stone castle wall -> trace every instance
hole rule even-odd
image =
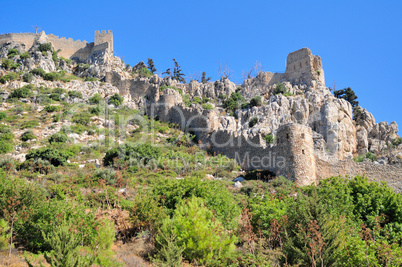
[[[36,42],[42,43],[47,42],[51,43],[55,51],[61,50],[57,54],[62,57],[67,58],[77,59],[81,61],[85,60],[94,52],[103,50],[107,50],[113,53],[113,33],[109,30],[108,32],[104,31],[100,32],[95,30],[95,43],[88,43],[87,41],[75,40],[71,38],[59,37],[52,34],[46,35],[43,31],[37,34],[31,33],[11,33],[0,35],[0,45],[4,44],[8,42],[16,42],[24,45],[26,50],[30,49],[34,46]]]

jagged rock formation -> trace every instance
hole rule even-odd
[[[58,68],[81,77],[94,77],[105,83],[74,81],[68,83],[43,81],[40,77],[35,77],[32,83],[36,85],[44,84],[49,87],[59,87],[83,92],[85,100],[96,92],[106,97],[118,91],[124,96],[126,105],[143,110],[150,116],[160,120],[180,125],[183,130],[195,135],[198,144],[213,153],[220,153],[236,159],[246,169],[267,169],[275,175],[282,175],[301,184],[315,183],[318,179],[341,174],[345,175],[368,174],[374,179],[383,179],[391,181],[391,186],[398,189],[402,187],[398,178],[402,176],[402,146],[394,147],[391,142],[397,138],[398,127],[394,121],[390,125],[386,122],[376,123],[372,114],[361,107],[358,119],[354,118],[353,109],[350,103],[343,99],[335,98],[325,86],[321,58],[313,55],[307,47],[289,54],[285,73],[260,72],[256,77],[245,80],[242,85],[237,85],[225,78],[218,81],[203,83],[192,81],[187,84],[182,84],[168,77],[162,78],[155,75],[148,78],[135,74],[141,69],[147,66],[142,62],[131,68],[126,66],[107,49],[93,51],[86,58],[85,62],[90,64],[85,66],[76,62],[68,63],[63,60],[54,63],[51,52],[45,53],[31,51],[32,58],[21,59],[18,55],[12,60],[20,65],[14,70],[24,72],[39,67],[48,72],[54,71]],[[262,105],[241,107],[230,115],[223,105],[234,92],[241,94],[248,101],[257,96],[261,97]],[[22,52],[28,45],[9,41],[0,46],[0,57],[6,57],[10,47]],[[370,152],[378,154],[378,160],[374,162],[355,163],[352,158]],[[24,82],[12,82],[5,85],[15,89],[22,86]],[[276,142],[269,144],[264,139],[268,134],[276,137]],[[278,82],[282,83],[287,93],[283,94],[277,92]],[[6,74],[6,70],[1,68],[0,75]]]

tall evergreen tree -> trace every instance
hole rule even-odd
[[[334,91],[334,95],[335,97],[344,99],[349,102],[352,106],[353,108],[357,106],[358,106],[359,102],[355,100],[359,97],[356,96],[354,91],[349,87],[341,90],[336,90]]]
[[[153,74],[157,71],[154,64],[153,60],[150,58],[148,58],[148,63],[147,61],[148,68]]]
[[[202,72],[202,75],[201,82],[204,84],[211,80],[211,77],[206,78],[206,72]]]
[[[173,76],[173,79],[183,83],[185,83],[184,74],[183,74],[180,66],[177,61],[173,58],[174,64],[175,64]]]

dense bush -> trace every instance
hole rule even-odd
[[[42,52],[52,51],[52,47],[51,43],[43,43],[39,45],[38,50]]]
[[[9,81],[13,81],[17,79],[18,77],[16,73],[12,72],[8,73],[5,75],[1,77],[0,78],[0,83],[4,84],[5,83]]]
[[[116,148],[111,149],[107,151],[105,157],[103,158],[103,162],[105,166],[113,166],[116,159],[121,163],[127,162],[130,165],[141,163],[145,165],[152,159],[157,159],[162,155],[160,147],[153,146],[149,144],[139,144],[125,143]]]
[[[51,73],[46,73],[43,75],[43,79],[45,80],[52,81],[56,81],[60,79],[61,77],[59,73],[55,72],[49,72]]]
[[[31,58],[30,54],[27,52],[25,52],[21,54],[20,57],[22,59],[24,59]]]
[[[19,53],[17,49],[12,49],[14,48],[10,49],[9,50],[7,55],[9,59],[10,58],[17,56],[15,55],[19,55]]]
[[[46,147],[41,147],[43,148],[35,149],[31,149],[26,156],[26,160],[34,159],[32,160],[38,159],[47,160],[54,166],[62,166],[66,164],[69,157],[69,154],[64,151],[59,149]]]
[[[13,143],[14,135],[12,129],[8,126],[4,125],[0,125],[0,154],[4,154],[13,151],[14,147],[13,148]]]
[[[82,93],[78,91],[68,91],[68,96],[74,98],[78,98],[82,99]]]
[[[46,73],[43,69],[39,68],[37,68],[30,71],[30,73],[34,74],[32,75],[37,75],[43,77]]]
[[[16,98],[20,99],[21,98],[25,98],[33,96],[32,89],[33,89],[33,85],[27,85],[20,88],[16,89],[10,94],[10,98]]]
[[[44,109],[44,110],[49,113],[53,112],[57,112],[61,110],[61,106],[57,105],[47,105],[49,106],[45,106]]]
[[[395,146],[400,146],[398,145],[402,144],[402,137],[399,137],[395,139],[392,141],[393,146],[394,145]]]
[[[100,102],[104,99],[97,93],[95,94],[91,97],[89,99],[89,103],[92,104],[97,104],[102,103]]]
[[[113,185],[115,185],[118,178],[115,171],[111,169],[107,168],[103,169],[97,169],[94,174],[92,178],[94,181],[98,181],[101,179],[105,180],[106,184]]]
[[[3,119],[7,118],[7,115],[5,111],[1,111],[0,114],[0,120],[5,120]]]
[[[14,64],[14,62],[13,61],[9,59],[3,58],[2,60],[2,64],[1,66],[6,69],[8,70],[12,68]]]
[[[148,78],[152,77],[153,73],[151,71],[144,67],[144,68],[139,69],[137,72],[137,74],[140,76],[138,77]]]
[[[281,84],[280,82],[276,84],[276,87],[274,92],[275,96],[277,94],[284,94],[288,91],[287,90],[286,86],[282,83]]]
[[[377,158],[378,157],[374,154],[370,152],[366,153],[365,157],[371,160],[371,161],[375,161]]]
[[[91,119],[92,115],[88,113],[84,112],[81,113],[75,114],[74,114],[72,118],[72,121],[75,123],[80,124],[85,126],[89,124],[91,121]]]
[[[36,139],[38,138],[34,135],[32,130],[29,130],[25,132],[21,135],[20,140],[25,142],[26,141]]]
[[[241,92],[235,92],[231,94],[230,98],[226,100],[223,104],[224,108],[228,111],[233,115],[235,111],[241,107],[245,102],[245,100],[240,93]]]
[[[255,126],[258,122],[258,118],[256,117],[252,117],[249,122],[249,127],[251,128]]]
[[[50,136],[49,139],[48,138],[50,144],[55,143],[66,143],[68,140],[68,138],[66,134],[62,132],[57,132],[59,133],[56,133]]]
[[[250,106],[252,107],[256,106],[258,107],[262,105],[262,103],[261,96],[257,96],[253,97],[250,101]]]
[[[25,121],[20,124],[20,129],[25,129],[34,128],[39,126],[39,122],[36,120],[28,120],[30,121]]]
[[[33,74],[31,73],[24,73],[22,77],[23,81],[28,83],[32,82],[33,78]]]
[[[209,103],[205,103],[201,105],[203,109],[207,110],[211,110],[215,108],[210,104]]]
[[[266,142],[266,144],[273,144],[275,141],[275,137],[271,134],[267,134],[269,135],[265,135],[263,138]]]
[[[117,94],[115,94],[112,96],[110,98],[108,102],[110,104],[114,104],[116,106],[120,106],[123,102],[124,98],[123,100],[123,97],[116,93]]]

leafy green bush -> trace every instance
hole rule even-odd
[[[144,67],[144,68],[139,69],[137,72],[137,74],[140,76],[138,77],[148,78],[152,77],[153,73],[151,71]]]
[[[377,158],[378,157],[374,154],[370,152],[366,153],[365,157],[371,160],[371,161],[375,161]]]
[[[114,166],[115,158],[121,162],[128,162],[132,165],[142,161],[142,163],[146,165],[151,159],[158,159],[162,153],[160,148],[149,144],[139,144],[125,143],[116,148],[113,148],[107,151],[105,156],[103,159],[103,164],[106,166]]]
[[[0,154],[4,154],[13,151],[14,147],[13,148],[13,143],[14,135],[12,129],[8,126],[4,125],[0,125]]]
[[[249,127],[251,128],[255,126],[258,122],[258,118],[256,117],[252,117],[249,122]]]
[[[287,88],[286,87],[283,83],[279,82],[280,83],[277,83],[274,93],[275,95],[280,94],[285,94],[287,92]]]
[[[25,121],[20,124],[20,129],[27,129],[37,127],[39,126],[39,122],[36,120],[31,120],[29,121]]]
[[[86,126],[87,124],[88,126],[91,121],[91,119],[92,115],[86,112],[81,112],[83,113],[74,114],[72,118],[72,121],[75,123],[80,124]]]
[[[92,108],[89,108],[89,111],[91,114],[98,115],[100,114],[101,110],[99,106],[96,106]]]
[[[262,105],[262,103],[261,96],[257,96],[253,97],[250,101],[250,106],[252,107],[256,106],[258,107]]]
[[[211,110],[215,108],[210,104],[209,103],[205,103],[201,105],[203,109],[207,110]]]
[[[50,136],[49,139],[48,138],[50,144],[57,143],[66,143],[68,140],[68,138],[66,134],[62,132],[57,132],[59,133],[56,133]]]
[[[74,98],[78,98],[82,99],[82,93],[78,91],[68,91],[68,96]]]
[[[5,120],[3,119],[7,118],[7,115],[5,111],[1,111],[0,114],[0,120]]]
[[[272,134],[268,134],[263,137],[263,138],[266,142],[266,144],[273,144],[275,142],[275,138]]]
[[[95,94],[91,97],[89,99],[89,103],[92,104],[97,104],[102,103],[100,102],[104,99],[97,93]]]
[[[13,61],[9,59],[3,58],[2,61],[2,67],[8,70],[12,68],[14,63]]]
[[[359,155],[353,158],[354,161],[360,163],[358,162],[363,162],[364,158],[364,156]]]
[[[399,137],[395,139],[392,141],[393,146],[394,145],[395,146],[400,146],[398,145],[402,144],[402,137]]]
[[[52,47],[51,43],[43,43],[39,45],[38,50],[42,52],[52,51]]]
[[[160,233],[155,238],[159,247],[166,247],[167,243],[162,234],[177,236],[176,243],[178,247],[183,247],[183,257],[188,260],[203,263],[212,258],[224,256],[233,252],[235,248],[236,237],[228,233],[224,228],[220,220],[215,217],[212,211],[207,208],[203,199],[194,196],[186,201],[181,201],[174,212],[172,219],[165,219],[160,229]]]
[[[84,81],[89,82],[93,82],[98,81],[98,79],[94,77],[86,77],[84,80]]]
[[[123,102],[124,98],[123,100],[123,97],[116,93],[117,94],[115,94],[112,96],[110,98],[108,102],[110,104],[114,104],[116,106],[120,106]]]
[[[16,73],[12,72],[8,73],[5,75],[1,77],[0,78],[0,83],[4,84],[5,83],[9,81],[13,81],[17,79],[18,77]]]
[[[25,132],[21,135],[20,140],[25,142],[26,141],[36,139],[38,138],[34,135],[32,130],[29,130]]]
[[[33,96],[32,89],[33,89],[33,85],[27,85],[20,88],[16,89],[10,94],[10,98],[16,98],[18,99],[23,98],[27,98]]]
[[[107,184],[111,185],[115,185],[118,177],[115,171],[111,169],[107,168],[103,169],[97,169],[94,174],[92,178],[95,181],[97,181],[101,179],[105,180]]]
[[[30,73],[34,74],[32,75],[37,75],[42,77],[47,73],[41,68],[36,68],[30,71]]]
[[[226,100],[223,104],[224,107],[232,116],[236,110],[242,106],[245,102],[245,100],[240,93],[241,92],[235,92],[231,94],[230,98]]]
[[[17,49],[12,49],[14,48],[10,49],[9,50],[7,55],[9,59],[10,58],[17,56],[15,55],[19,55],[19,53]]]
[[[23,81],[28,83],[32,82],[33,78],[33,74],[31,73],[24,73],[22,77]]]
[[[202,102],[201,98],[197,97],[194,97],[193,99],[193,103],[197,104],[201,104]]]
[[[57,149],[53,148],[44,147],[37,149],[31,149],[26,156],[26,160],[34,159],[32,160],[38,159],[47,160],[54,166],[63,166],[66,164],[69,157],[68,153],[62,150]]]
[[[49,113],[53,112],[57,112],[61,110],[61,106],[57,105],[47,105],[49,106],[45,106],[44,109],[44,110]]]
[[[6,249],[9,245],[9,240],[11,236],[11,235],[9,232],[10,226],[9,228],[8,222],[3,219],[0,219],[0,250],[2,250]]]
[[[22,59],[24,59],[31,58],[30,54],[27,52],[25,52],[21,54],[20,57]]]
[[[49,72],[51,73],[46,73],[43,75],[43,79],[45,80],[52,81],[56,81],[60,79],[61,77],[59,73],[55,72]]]

